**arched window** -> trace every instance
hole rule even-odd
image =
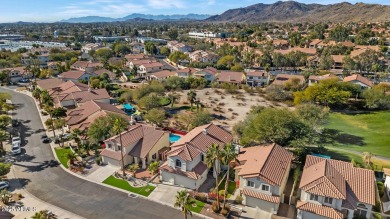
[[[364,204],[360,203],[356,206],[359,208],[367,209],[365,208],[367,208]]]
[[[181,162],[178,158],[176,161],[176,167],[181,167]]]

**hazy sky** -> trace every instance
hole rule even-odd
[[[157,14],[186,14],[190,13],[205,14],[219,14],[228,9],[234,8],[243,7],[261,2],[264,3],[272,3],[277,1],[267,0],[263,1],[255,0],[0,0],[0,22],[32,21],[41,22],[52,22],[67,18],[87,16],[91,15],[112,17],[117,18],[122,17],[134,13]],[[364,3],[390,4],[389,0],[363,0]],[[320,4],[329,4],[341,2],[343,0],[324,0]],[[302,3],[316,3],[319,1],[313,0],[301,0]],[[363,1],[348,1],[352,3]]]

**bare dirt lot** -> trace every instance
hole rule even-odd
[[[222,89],[207,88],[200,90],[196,90],[196,97],[205,107],[210,113],[214,114],[216,118],[213,122],[217,124],[221,125],[230,130],[238,122],[245,119],[246,115],[250,110],[252,106],[276,107],[276,105],[266,99],[257,93],[250,94],[240,89],[238,94],[228,94]],[[188,104],[187,97],[188,90],[180,92],[179,93],[181,97],[180,100],[180,104]]]

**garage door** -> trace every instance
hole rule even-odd
[[[273,212],[274,210],[274,204],[269,202],[268,202],[258,199],[246,196],[246,205],[250,206],[251,207],[256,207],[267,212]]]

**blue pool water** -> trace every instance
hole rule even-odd
[[[123,104],[124,109],[127,110],[131,110],[135,108],[131,105],[132,104],[127,103],[125,104]]]
[[[173,143],[178,141],[181,137],[182,136],[176,135],[171,133],[169,137],[170,142],[172,142]]]

